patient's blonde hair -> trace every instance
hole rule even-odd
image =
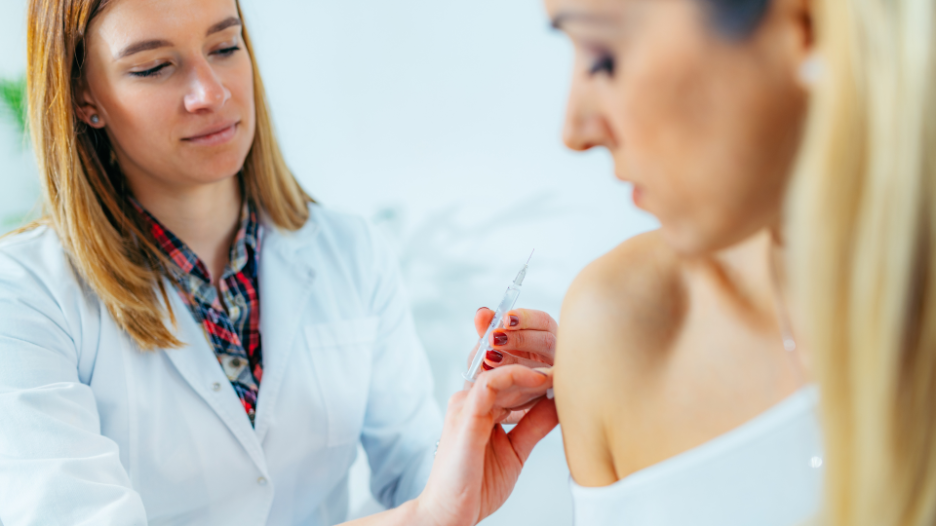
[[[57,233],[74,267],[87,282],[119,325],[145,350],[181,346],[167,322],[173,319],[162,280],[165,259],[137,215],[128,204],[122,174],[110,164],[110,145],[106,133],[87,126],[76,117],[76,97],[84,55],[85,34],[92,18],[104,8],[108,0],[30,0],[28,10],[27,75],[30,129],[42,180],[45,215],[40,221],[50,225]],[[307,220],[309,199],[287,167],[276,140],[256,60],[252,57],[256,118],[255,137],[241,174],[246,196],[258,205],[276,226],[289,230],[299,229]],[[242,38],[247,52],[253,57],[251,43],[245,26]]]
[[[936,64],[934,58],[936,3],[932,0],[819,0],[816,29],[825,72],[814,96],[806,144],[791,191],[788,211],[794,296],[821,388],[827,471],[825,522],[838,526],[918,526],[936,524],[936,181]]]

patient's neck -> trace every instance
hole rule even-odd
[[[766,229],[740,243],[713,254],[711,260],[725,289],[747,310],[753,315],[763,320],[776,320],[776,289],[773,274],[772,260],[777,249],[776,237]]]

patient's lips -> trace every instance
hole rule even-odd
[[[632,199],[636,207],[643,209],[645,209],[643,205],[644,197],[644,191],[642,187],[634,183],[632,191]]]

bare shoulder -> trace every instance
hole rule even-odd
[[[567,326],[574,331],[582,321],[593,335],[596,329],[626,336],[627,341],[638,340],[642,343],[655,344],[672,336],[673,329],[678,325],[679,315],[684,306],[684,293],[683,267],[679,258],[656,231],[631,238],[585,268],[572,284],[563,303],[562,322],[572,322]],[[569,350],[576,353],[610,351],[606,349],[588,351],[577,346]]]
[[[563,361],[585,362],[589,365],[579,366],[600,368],[598,363],[607,360],[614,362],[653,359],[646,353],[653,353],[665,346],[678,329],[685,306],[685,290],[682,265],[679,258],[662,239],[658,232],[650,232],[630,239],[595,261],[583,270],[570,287],[563,304],[561,319],[560,338],[565,344],[559,350]]]
[[[618,479],[610,454],[605,417],[625,410],[622,393],[639,388],[641,383],[649,381],[665,365],[668,344],[678,333],[686,307],[683,265],[678,255],[673,252],[656,231],[629,239],[586,267],[572,284],[563,303],[556,358],[555,381],[556,398],[570,467],[575,480],[581,484],[598,486],[612,483]]]

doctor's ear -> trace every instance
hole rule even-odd
[[[78,118],[88,126],[97,129],[101,129],[105,127],[105,120],[99,108],[83,82],[77,88],[75,96],[75,111]]]
[[[105,127],[105,123],[103,118],[97,108],[92,105],[81,105],[76,108],[76,113],[79,119],[90,127],[97,129],[101,129]]]

